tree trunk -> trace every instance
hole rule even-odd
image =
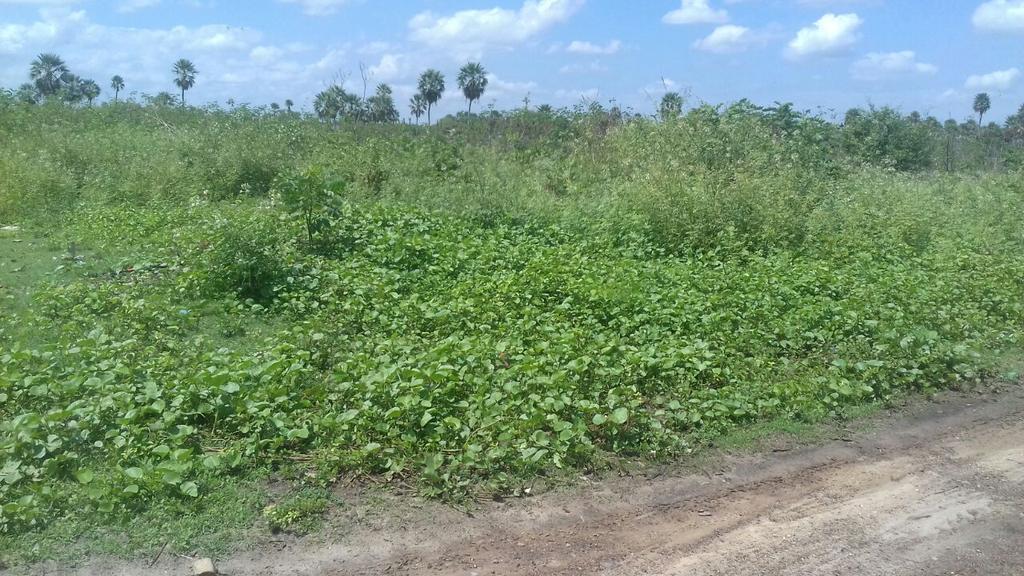
[[[428,126],[432,125],[431,124],[431,110],[432,106],[428,101],[428,108],[427,112],[428,118]]]
[[[181,106],[184,107],[185,107],[185,90],[186,89],[182,88],[181,93]]]
[[[468,113],[471,114],[472,112],[472,107],[473,101],[472,99],[468,99],[469,104],[468,109]]]

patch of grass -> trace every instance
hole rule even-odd
[[[19,533],[0,534],[0,561],[10,566],[21,566],[45,560],[51,560],[72,565],[87,557],[152,558],[166,543],[168,551],[217,557],[244,547],[250,542],[262,509],[268,499],[263,477],[227,478],[209,483],[206,494],[196,501],[165,499],[147,506],[140,507],[131,514],[115,520],[98,513],[68,515],[53,519],[41,530]]]
[[[263,516],[273,532],[287,532],[301,535],[316,531],[323,524],[323,516],[330,504],[330,492],[324,489],[304,488],[290,493],[263,508]]]

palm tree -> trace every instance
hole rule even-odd
[[[368,99],[367,103],[370,120],[374,122],[385,123],[398,122],[400,115],[395,105],[392,88],[384,82],[377,86],[375,94]]]
[[[427,102],[425,98],[422,94],[418,93],[411,97],[409,104],[410,113],[415,117],[417,126],[420,118],[427,112]]]
[[[294,104],[292,100],[290,99],[286,99],[285,102],[286,111],[290,113],[292,112],[292,108]]]
[[[484,92],[488,84],[487,72],[479,62],[467,62],[460,70],[457,80],[459,86],[468,101],[468,112],[471,113],[473,101],[480,99]]]
[[[667,92],[662,98],[659,109],[659,115],[663,121],[672,118],[678,118],[681,114],[684,103],[681,95],[677,92]]]
[[[30,65],[30,77],[33,81],[40,95],[44,97],[55,95],[69,78],[70,72],[66,64],[58,55],[51,53],[42,53]]]
[[[82,81],[80,87],[82,94],[86,99],[90,108],[94,100],[100,95],[101,91],[100,86],[93,80],[87,79]]]
[[[314,111],[321,120],[334,120],[337,115],[338,106],[332,97],[329,89],[320,92],[314,97],[313,106]]]
[[[115,102],[119,101],[118,100],[119,92],[124,89],[125,85],[124,79],[119,75],[114,75],[111,79],[110,87],[115,91]]]
[[[194,86],[198,72],[192,62],[186,59],[179,59],[173,66],[173,71],[176,76],[174,82],[181,90],[181,104],[184,108],[185,102],[185,92]]]
[[[72,73],[68,73],[63,76],[62,85],[58,93],[63,101],[69,104],[78,104],[85,96],[83,89],[83,82],[80,77]]]
[[[431,125],[431,114],[432,106],[440,100],[445,89],[445,80],[442,73],[434,69],[429,69],[420,76],[418,84],[419,93],[423,96],[427,104],[427,111],[428,125]]]
[[[314,99],[314,110],[320,119],[335,122],[342,118],[360,119],[363,114],[362,100],[357,95],[351,94],[335,83],[316,95]]]
[[[991,106],[991,101],[989,95],[986,93],[978,93],[974,100],[973,109],[979,116],[979,127],[981,126],[984,114],[990,110]]]

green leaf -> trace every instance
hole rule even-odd
[[[601,425],[605,423],[608,419],[606,415],[602,414],[595,414],[592,420],[593,424],[597,425]]]
[[[139,479],[143,477],[144,472],[141,468],[135,467],[131,467],[124,470],[124,474],[130,478],[135,479]]]
[[[629,413],[628,409],[624,407],[621,407],[614,410],[611,416],[612,422],[620,425],[626,423],[629,417]]]
[[[94,473],[90,470],[86,469],[82,469],[75,472],[75,476],[79,483],[84,485],[88,484],[92,482],[94,478]]]
[[[193,498],[198,497],[199,491],[196,482],[189,481],[181,484],[179,488],[182,493]]]

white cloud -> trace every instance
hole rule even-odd
[[[914,51],[900,51],[888,53],[870,53],[853,64],[851,69],[854,78],[865,80],[877,80],[896,75],[921,74],[934,74],[939,70],[935,65],[919,62]]]
[[[846,51],[855,44],[858,39],[858,30],[864,22],[856,13],[838,14],[828,13],[823,16],[812,25],[801,29],[789,43],[786,54],[791,58],[796,59],[819,55],[836,55]]]
[[[408,60],[404,55],[388,53],[382,55],[378,64],[369,67],[369,75],[376,81],[386,82],[401,78],[410,74],[411,70],[408,64]]]
[[[567,52],[579,54],[594,55],[611,55],[620,51],[622,44],[620,40],[613,40],[605,45],[599,45],[586,41],[579,41],[578,40],[570,43],[566,49]]]
[[[980,75],[972,75],[968,77],[965,83],[965,88],[976,90],[1007,90],[1014,84],[1021,73],[1019,69],[1015,67],[1006,70],[1002,70]]]
[[[683,24],[716,24],[723,23],[728,21],[728,14],[726,10],[717,10],[712,8],[709,4],[708,0],[681,0],[681,5],[680,7],[665,14],[662,19],[663,23],[680,25]]]
[[[697,41],[692,45],[699,50],[721,54],[742,52],[755,45],[763,43],[768,39],[764,36],[760,35],[745,27],[736,25],[724,25],[716,28],[706,37]]]
[[[278,0],[279,2],[291,4],[298,4],[303,10],[304,14],[317,16],[328,15],[335,13],[342,7],[350,2],[350,0]]]
[[[562,74],[575,74],[598,73],[606,72],[610,69],[597,60],[584,64],[575,63],[562,66],[559,71]]]
[[[598,88],[591,88],[589,89],[559,89],[554,92],[554,96],[558,101],[579,102],[585,101],[588,102],[597,100],[600,94]]]
[[[124,13],[129,13],[148,8],[153,7],[159,4],[161,0],[123,0],[117,7],[117,12]]]
[[[526,0],[518,10],[499,8],[464,10],[445,16],[438,16],[429,11],[418,14],[408,22],[412,40],[437,48],[446,50],[458,56],[478,54],[489,47],[511,47],[524,43],[553,26],[566,21],[582,7],[584,0]]]
[[[18,24],[8,24],[0,25],[0,54],[16,54],[28,45],[37,45],[42,44],[55,38],[60,30],[56,23],[41,21],[26,25]]]
[[[985,30],[1000,31],[1011,31],[1024,32],[1024,0],[990,0],[978,6],[973,15],[972,21],[975,27]]]

